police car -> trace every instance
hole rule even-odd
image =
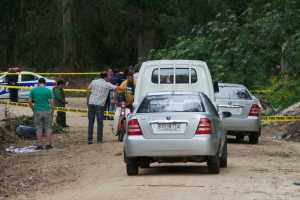
[[[56,81],[54,80],[49,79],[35,73],[26,71],[22,71],[17,73],[18,77],[18,80],[17,85],[23,87],[34,87],[38,85],[38,80],[41,78],[45,78],[46,82],[46,86],[51,89],[56,85]],[[0,87],[0,99],[5,99],[9,98],[9,89],[7,88],[2,88]],[[19,98],[22,99],[28,99],[29,97],[30,90],[19,90],[18,93]],[[8,73],[8,72],[0,76],[0,86],[2,85],[8,85],[7,79]]]

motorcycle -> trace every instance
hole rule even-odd
[[[115,134],[118,138],[118,141],[122,142],[123,140],[123,138],[126,132],[126,120],[127,116],[130,112],[130,110],[126,107],[126,103],[124,102],[123,101],[119,107],[117,107],[115,116],[118,117],[117,124],[115,124],[116,127]],[[116,118],[115,119],[116,121]]]

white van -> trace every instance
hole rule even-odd
[[[135,91],[135,96],[134,105],[136,106],[143,98],[147,93],[169,91],[201,92],[205,94],[215,103],[214,86],[211,76],[210,72],[206,63],[202,61],[194,60],[156,60],[154,61],[148,61],[143,63],[139,72],[138,78]]]

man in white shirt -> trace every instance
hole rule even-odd
[[[105,78],[96,79],[91,82],[88,88],[89,92],[88,97],[88,118],[89,122],[88,127],[88,144],[92,144],[93,142],[93,135],[94,123],[96,117],[97,123],[97,143],[101,143],[103,140],[103,127],[104,111],[104,107],[110,90],[116,90],[117,88],[118,87],[114,85],[109,82],[111,80],[113,75],[112,70],[108,69],[110,70],[107,70]]]

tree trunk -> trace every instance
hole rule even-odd
[[[12,66],[16,64],[16,45],[18,20],[19,22],[20,1],[10,1],[8,7],[8,13],[11,18],[7,20],[6,29],[7,36],[6,43],[6,63],[8,66]]]
[[[157,41],[156,40],[156,35],[155,30],[146,30],[144,31],[139,33],[138,38],[138,61],[141,62],[146,61],[151,50],[155,48],[156,46]]]
[[[63,65],[66,69],[75,68],[76,60],[76,45],[74,29],[74,24],[72,16],[73,6],[73,0],[62,0],[62,8],[63,32],[63,57],[62,61]]]

